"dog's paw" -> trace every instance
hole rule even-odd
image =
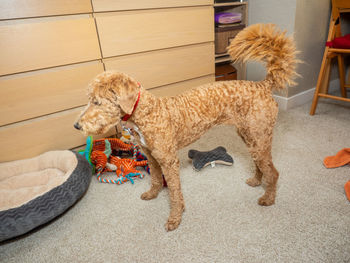
[[[150,200],[156,198],[158,194],[157,192],[153,191],[149,190],[151,191],[144,192],[141,196],[141,199],[144,200]]]
[[[260,181],[254,177],[247,179],[246,182],[248,185],[254,187],[259,186],[261,185],[261,181]]]
[[[263,195],[262,197],[258,199],[258,204],[262,206],[269,206],[274,204],[275,202],[275,198],[272,197],[268,195]]]
[[[165,227],[166,231],[172,231],[176,229],[179,225],[181,221],[181,217],[179,218],[170,218],[170,216],[166,224],[165,223]]]

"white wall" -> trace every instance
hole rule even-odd
[[[296,9],[296,0],[248,0],[248,25],[259,23],[273,23],[279,26],[282,30],[287,30],[289,34],[293,34],[294,30],[294,25]],[[255,81],[264,79],[266,74],[266,70],[262,64],[255,62],[247,62],[247,79]]]
[[[331,4],[329,0],[297,0],[297,5],[295,21],[295,38],[297,49],[301,51],[299,58],[305,62],[299,65],[298,71],[302,76],[302,78],[298,79],[298,86],[289,88],[288,91],[288,97],[313,88],[316,86],[318,76],[328,34],[329,21],[330,17]]]
[[[315,87],[323,54],[325,42],[327,37],[330,12],[331,8],[330,0],[248,0],[249,6],[249,24],[260,23],[272,23],[276,24],[281,28],[285,30],[290,34],[294,34],[297,49],[302,53],[297,57],[305,62],[298,66],[298,73],[303,76],[297,80],[298,84],[296,87],[289,87],[287,91],[280,96],[289,97],[304,93]],[[265,76],[265,71],[262,65],[257,65],[257,63],[249,63],[247,66],[247,79],[252,80],[262,80]],[[312,95],[312,91],[308,96]]]

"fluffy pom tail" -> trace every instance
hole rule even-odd
[[[266,80],[273,82],[272,88],[275,89],[280,90],[285,88],[287,84],[291,86],[295,85],[294,78],[298,75],[295,70],[296,65],[299,61],[295,58],[297,52],[295,47],[295,43],[291,37],[287,37],[285,32],[280,31],[276,25],[270,24],[256,24],[250,26],[239,32],[231,42],[228,48],[228,51],[233,61],[240,61],[245,62],[249,60],[261,61],[266,63],[267,73]]]

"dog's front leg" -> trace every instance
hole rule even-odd
[[[146,192],[145,192],[141,195],[141,199],[146,200],[150,200],[156,198],[158,195],[163,186],[163,181],[161,168],[157,161],[155,159],[147,148],[142,148],[143,151],[146,155],[148,160],[148,164],[150,168],[151,182],[151,188]]]
[[[171,209],[169,217],[167,222],[165,226],[166,230],[169,231],[176,229],[179,225],[182,218],[182,214],[184,210],[184,201],[182,193],[179,173],[180,163],[178,158],[176,154],[172,154],[168,152],[163,154],[159,152],[154,153],[152,152],[153,155],[156,159],[160,165],[164,175],[169,190]]]

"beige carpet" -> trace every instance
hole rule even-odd
[[[180,151],[181,167],[181,178],[186,207],[180,227],[175,231],[167,233],[164,229],[169,210],[168,190],[163,190],[157,199],[150,201],[142,201],[139,197],[149,186],[150,176],[138,181],[133,186],[129,183],[119,186],[99,183],[94,177],[87,193],[74,207],[52,222],[22,237],[0,244],[0,262],[15,262],[178,262],[350,262],[350,202],[346,199],[343,187],[346,181],[350,180],[350,166],[326,170],[322,163],[324,156],[336,154],[343,147],[350,147],[350,106],[344,103],[321,102],[317,110],[317,115],[312,117],[308,115],[310,104],[285,112],[280,112],[273,144],[273,155],[275,164],[280,173],[280,178],[276,205],[269,207],[257,206],[257,199],[264,193],[262,188],[252,188],[246,185],[245,180],[254,173],[254,166],[244,145],[233,129],[221,126],[213,129],[197,142],[189,147]],[[187,156],[188,149],[209,150],[220,145],[225,146],[232,155],[235,162],[233,166],[224,166],[208,167],[198,173],[193,170]]]

